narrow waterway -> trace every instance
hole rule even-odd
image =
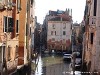
[[[61,55],[51,54],[53,55],[46,54],[44,55],[39,55],[38,59],[36,61],[37,65],[33,65],[34,63],[33,61],[32,64],[32,70],[34,70],[36,71],[32,71],[32,75],[72,75],[70,74],[71,70],[70,65],[69,67],[70,62],[64,62],[62,56]]]

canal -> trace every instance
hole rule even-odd
[[[37,60],[32,62],[32,74],[30,75],[73,75],[69,73],[72,71],[71,70],[70,66],[70,62],[64,62],[62,56],[61,55],[51,54],[52,55],[48,54],[43,54],[45,55],[39,55],[39,58],[38,56]]]

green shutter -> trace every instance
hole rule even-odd
[[[8,21],[8,32],[13,32],[13,25],[14,27],[13,22],[13,18],[10,18],[9,16]]]

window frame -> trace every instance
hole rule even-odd
[[[63,35],[66,35],[66,31],[63,31]]]
[[[16,20],[16,33],[19,33],[19,20]]]
[[[19,13],[21,10],[21,0],[17,0],[17,12]]]
[[[93,44],[94,38],[94,33],[90,33],[90,43]]]
[[[57,35],[56,31],[55,30],[55,35]]]

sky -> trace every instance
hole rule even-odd
[[[37,16],[37,22],[41,23],[42,24],[45,17],[49,10],[53,10],[56,11],[57,9],[65,11],[66,9],[67,8],[72,9],[72,16],[73,22],[77,22],[80,23],[82,21],[84,13],[86,0],[35,0],[35,16]]]

